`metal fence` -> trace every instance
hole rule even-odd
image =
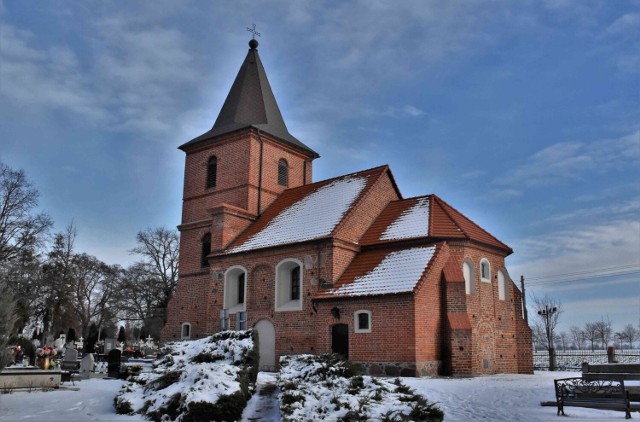
[[[608,355],[606,350],[570,350],[564,351],[556,349],[555,353],[556,357],[556,366],[558,370],[581,370],[582,362],[587,362],[591,364],[604,364],[608,363]],[[619,363],[640,363],[640,349],[633,349],[629,350],[615,350],[615,360]],[[541,370],[549,370],[549,356],[548,351],[534,351],[533,358],[534,369]]]

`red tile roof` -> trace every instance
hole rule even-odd
[[[443,270],[446,281],[450,283],[453,282],[460,282],[464,283],[465,282],[463,273],[461,268],[461,264],[456,260],[449,258],[444,267]]]
[[[407,293],[413,292],[419,282],[430,269],[438,254],[441,249],[441,245],[428,245],[416,247],[389,247],[381,249],[375,249],[364,251],[358,254],[343,274],[330,290],[319,292],[316,298],[328,298]]]
[[[394,182],[387,165],[378,167],[302,186],[285,190],[264,212],[261,216],[242,233],[227,247],[226,253],[231,253],[274,246],[280,246],[310,240],[329,237],[334,234],[337,227],[357,206],[358,201],[363,197],[379,178],[387,172]],[[336,213],[336,220],[334,225],[332,220],[321,234],[318,230],[317,221],[304,215],[296,215],[300,219],[304,219],[304,224],[291,228],[295,231],[293,235],[287,232],[285,236],[271,236],[271,239],[263,239],[259,242],[255,241],[257,237],[268,235],[274,224],[286,226],[286,222],[280,221],[284,215],[296,213],[305,200],[323,188],[329,189],[325,193],[330,197],[335,193],[331,192],[331,186],[343,185],[350,181],[363,182],[363,187],[357,193],[343,214]],[[282,235],[282,229],[278,232]]]
[[[396,242],[401,239],[383,239],[383,235],[387,229],[417,206],[421,200],[428,199],[428,219],[427,236],[424,235],[425,227],[415,227],[415,234],[413,238],[427,238],[434,242],[441,239],[462,240],[473,240],[502,250],[509,254],[513,252],[509,246],[500,241],[440,198],[434,194],[420,197],[410,198],[391,202],[374,222],[360,241],[363,246]],[[405,236],[404,239],[409,239],[413,236]],[[414,223],[419,221],[415,219]]]

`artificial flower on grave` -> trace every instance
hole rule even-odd
[[[57,354],[57,350],[54,346],[50,346],[46,345],[45,346],[36,350],[36,354],[38,357],[45,358],[54,358]]]

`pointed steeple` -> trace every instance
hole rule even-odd
[[[314,158],[319,157],[317,153],[290,134],[287,128],[269,83],[257,50],[258,40],[252,39],[249,43],[250,48],[233,84],[221,110],[211,130],[197,137],[180,147],[181,148],[194,143],[250,127],[259,129],[297,148],[312,154]]]

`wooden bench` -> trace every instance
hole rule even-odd
[[[582,378],[576,377],[572,378],[558,379],[554,380],[557,406],[557,415],[565,415],[564,410],[564,406],[580,407],[600,409],[624,411],[626,419],[631,418],[631,407],[628,393],[625,389],[624,380],[586,380]]]
[[[616,363],[608,364],[600,364],[592,365],[586,362],[582,363],[582,378],[589,380],[640,380],[640,364],[620,364]]]

